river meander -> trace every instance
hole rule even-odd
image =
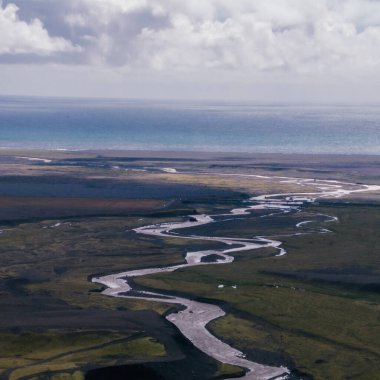
[[[314,187],[316,191],[261,195],[250,198],[245,207],[231,209],[230,213],[217,215],[197,215],[185,216],[183,222],[172,222],[140,227],[134,230],[137,234],[211,241],[221,242],[227,246],[223,249],[206,250],[187,253],[184,264],[157,268],[147,268],[135,270],[93,278],[92,281],[106,286],[103,295],[133,299],[143,299],[181,305],[183,310],[166,315],[167,320],[174,324],[193,345],[211,357],[221,362],[245,368],[247,373],[239,379],[253,380],[286,379],[289,369],[281,366],[268,366],[248,360],[244,353],[230,346],[210,333],[207,327],[209,322],[225,315],[224,311],[218,306],[189,299],[156,292],[133,289],[130,279],[136,277],[159,273],[172,272],[180,268],[204,265],[225,265],[234,261],[233,253],[244,251],[250,251],[265,247],[275,247],[278,256],[286,255],[286,251],[281,246],[281,241],[275,240],[265,236],[256,236],[251,239],[194,235],[183,234],[183,230],[187,228],[221,222],[227,218],[249,215],[257,210],[267,210],[268,214],[277,215],[301,210],[304,204],[313,203],[320,198],[338,198],[354,193],[380,190],[380,186],[374,185],[366,185],[328,180],[322,180],[279,177],[264,177],[270,180],[294,184],[300,186]],[[319,213],[327,223],[337,221],[336,217]],[[296,228],[301,228],[312,221],[306,220],[297,224]],[[321,228],[313,232],[325,233],[329,231]],[[245,177],[260,177],[252,175],[235,175]],[[206,173],[210,175],[224,175],[217,173]],[[205,260],[208,256],[211,260]]]

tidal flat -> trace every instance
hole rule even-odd
[[[244,374],[245,369],[220,363],[195,348],[165,316],[179,309],[176,305],[148,300],[113,298],[100,294],[104,287],[91,281],[94,277],[138,269],[183,264],[187,252],[224,249],[221,242],[176,236],[166,237],[135,234],[134,229],[148,225],[186,221],[189,215],[220,215],[245,206],[250,197],[269,193],[314,192],[313,181],[324,180],[350,182],[352,187],[362,184],[380,185],[380,157],[370,156],[244,155],[149,152],[95,152],[11,151],[5,150],[1,152],[0,201],[0,294],[1,310],[0,337],[0,379],[184,379],[213,379],[236,378]],[[288,367],[294,379],[380,379],[380,297],[379,220],[380,190],[348,195],[340,199],[326,198],[281,215],[270,215],[261,209],[245,215],[236,215],[224,221],[190,228],[185,234],[249,239],[258,236],[270,236],[282,242],[287,254],[279,257],[273,247],[235,253],[233,263],[226,265],[211,265],[180,269],[171,273],[134,278],[136,289],[177,295],[217,305],[227,314],[211,322],[206,328],[219,339],[244,352],[249,359],[262,364]],[[310,178],[312,183],[302,185],[284,180],[285,177]],[[329,222],[320,215],[337,216],[337,222]]]

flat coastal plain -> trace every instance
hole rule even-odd
[[[251,250],[232,252],[233,261],[229,264],[213,265],[217,258],[211,255],[205,259],[208,265],[184,267],[172,272],[136,277],[132,282],[134,292],[153,292],[218,306],[225,314],[206,325],[210,334],[244,354],[246,359],[264,366],[288,368],[287,379],[338,379],[380,380],[380,190],[356,192],[340,197],[325,197],[297,205],[282,214],[274,205],[271,211],[257,207],[246,214],[231,214],[231,210],[248,207],[250,198],[273,194],[316,193],[315,184],[342,184],[350,190],[367,185],[380,185],[380,156],[304,155],[122,151],[28,151],[0,150],[0,380],[36,379],[125,379],[202,380],[247,377],[247,368],[224,363],[199,350],[165,317],[182,309],[180,305],[161,300],[108,297],[102,293],[106,287],[91,281],[95,278],[135,270],[183,265],[188,252],[217,251],[227,248],[217,238],[248,240],[266,237],[281,242],[284,256],[273,245]],[[193,221],[204,215],[212,217],[215,222],[176,231],[170,236],[159,236],[136,233],[136,229],[152,225]],[[193,239],[200,235],[209,239]]]

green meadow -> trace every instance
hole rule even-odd
[[[308,234],[290,237],[281,237],[288,254],[282,257],[274,257],[272,252],[264,249],[256,251],[240,253],[235,262],[229,265],[207,266],[182,269],[170,274],[153,275],[138,279],[137,283],[151,288],[178,291],[195,298],[219,304],[227,311],[227,316],[212,322],[209,327],[212,332],[247,353],[252,360],[259,359],[270,364],[287,362],[300,372],[321,380],[330,379],[380,379],[380,294],[380,209],[377,204],[371,207],[358,205],[339,207],[330,205],[307,209],[306,213],[315,211],[338,216],[339,222],[321,224],[333,232],[326,234]],[[219,283],[226,286],[218,288]],[[252,235],[257,232],[252,228]]]

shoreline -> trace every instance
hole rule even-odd
[[[209,196],[228,192],[249,193],[251,186],[250,179],[255,178],[263,183],[258,185],[260,189],[268,177],[309,178],[316,180],[339,180],[340,182],[380,184],[380,156],[291,154],[253,154],[239,153],[235,154],[163,151],[114,151],[110,150],[73,152],[65,151],[0,151],[0,164],[2,169],[0,176],[2,187],[1,196],[38,196],[109,198],[187,198],[196,195]],[[380,193],[370,197],[380,200]],[[361,199],[365,195],[355,195]],[[234,179],[240,177],[239,183]]]
[[[179,158],[196,156],[195,160],[216,158],[220,158],[225,155],[233,155],[239,158],[269,158],[280,157],[313,158],[321,157],[326,158],[345,158],[349,157],[365,159],[373,158],[380,159],[380,151],[378,154],[370,153],[344,153],[322,152],[280,152],[276,151],[260,152],[251,152],[227,150],[199,150],[196,149],[192,150],[181,149],[175,150],[171,149],[167,150],[159,149],[147,149],[143,148],[139,149],[115,149],[111,148],[109,149],[85,148],[81,149],[65,148],[38,148],[12,147],[0,146],[0,156],[16,156],[23,152],[39,154],[86,155],[101,155],[105,157],[151,157],[164,158],[177,157]],[[35,157],[17,157],[20,158],[29,158],[33,159]]]

